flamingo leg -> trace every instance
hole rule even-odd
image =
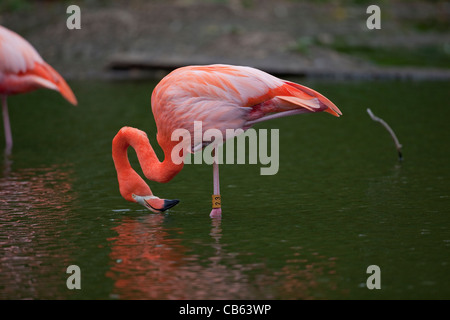
[[[5,148],[5,152],[6,154],[10,154],[12,149],[13,143],[11,130],[8,111],[7,100],[7,95],[3,95],[1,96],[2,104],[2,110],[4,127],[6,144]]]
[[[212,152],[214,152],[213,173],[213,189],[212,204],[213,208],[210,214],[211,219],[212,218],[217,218],[221,217],[222,212],[221,207],[220,186],[219,179],[219,169],[218,156],[218,152],[217,148]]]

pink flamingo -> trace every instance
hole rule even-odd
[[[180,201],[163,199],[154,195],[142,178],[132,169],[127,156],[127,150],[130,145],[135,149],[141,167],[147,179],[164,183],[170,181],[183,167],[183,163],[178,164],[171,159],[172,151],[179,141],[171,141],[172,131],[182,128],[190,132],[190,137],[194,137],[193,126],[194,121],[201,121],[203,132],[212,128],[220,130],[225,138],[225,129],[248,129],[255,123],[280,117],[304,113],[325,111],[337,116],[343,114],[332,102],[318,92],[304,86],[277,78],[262,71],[249,67],[225,65],[211,65],[207,66],[190,66],[176,69],[160,81],[152,93],[151,104],[157,128],[157,140],[164,153],[164,158],[162,162],[158,159],[144,131],[124,126],[113,139],[112,154],[118,178],[120,193],[126,200],[139,203],[155,213],[162,212],[176,205]],[[221,217],[218,161],[213,162],[213,207],[210,217]],[[184,150],[196,151],[205,146],[205,142],[196,146],[191,142],[189,148],[179,151],[182,158]]]
[[[9,95],[28,92],[40,88],[48,88],[60,92],[62,96],[72,104],[76,105],[77,101],[72,91],[60,74],[44,61],[36,50],[26,40],[16,33],[0,25],[0,93],[2,100],[2,109],[6,144],[5,153],[10,153],[13,143],[7,104],[7,96]]]

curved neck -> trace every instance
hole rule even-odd
[[[127,150],[130,145],[135,149],[140,165],[146,178],[153,181],[164,183],[170,181],[183,167],[183,163],[179,164],[174,164],[171,158],[171,153],[176,142],[171,142],[167,145],[162,145],[164,153],[164,159],[161,163],[151,145],[145,132],[131,127],[123,127],[113,139],[112,154],[118,177],[120,191],[123,197],[129,201],[133,201],[131,197],[133,193],[141,196],[152,195],[150,188],[131,166],[128,159]]]

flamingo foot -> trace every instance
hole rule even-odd
[[[210,214],[210,217],[213,218],[220,218],[222,216],[222,212],[221,208],[213,208]]]

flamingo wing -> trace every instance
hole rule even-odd
[[[27,92],[41,87],[59,91],[63,97],[73,104],[77,104],[76,98],[72,91],[60,74],[44,61],[37,51],[26,40],[16,33],[4,27],[0,26],[0,93],[9,94],[13,94]]]

